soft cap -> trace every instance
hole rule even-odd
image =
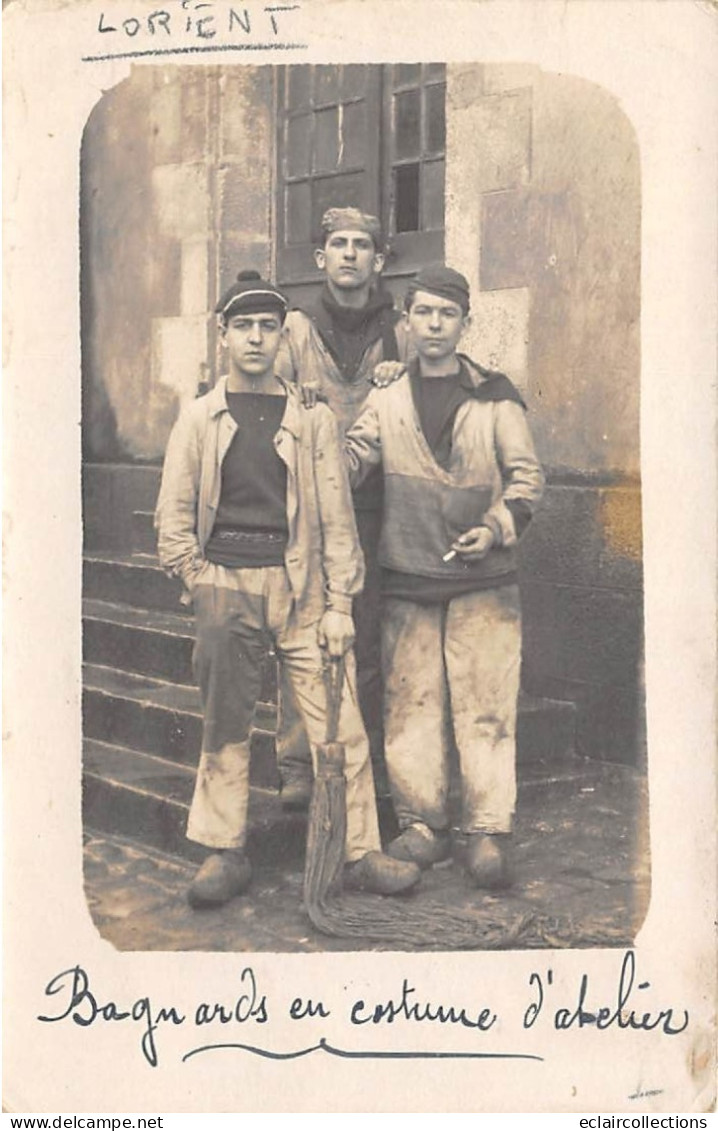
[[[225,291],[215,309],[224,322],[237,313],[257,313],[267,311],[276,311],[284,322],[289,301],[271,282],[264,280],[256,270],[244,270],[239,272],[236,281]]]
[[[424,291],[447,299],[458,304],[466,316],[470,308],[470,290],[468,281],[462,274],[441,264],[425,266],[417,274],[410,284],[406,294],[405,305],[408,310],[417,291]]]
[[[383,238],[381,224],[378,218],[355,207],[333,207],[326,210],[321,220],[321,229],[324,241],[334,231],[362,231],[370,235],[377,250],[381,250],[383,246]]]

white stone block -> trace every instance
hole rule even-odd
[[[526,390],[529,382],[528,365],[528,342],[530,307],[530,292],[527,287],[483,292],[472,292],[472,325],[463,338],[459,348],[487,367],[505,372],[516,385]]]
[[[207,235],[209,227],[210,202],[207,168],[202,164],[172,164],[155,167],[152,171],[153,204],[159,232],[164,235],[184,240]]]
[[[206,315],[209,307],[208,288],[208,273],[209,251],[206,238],[182,241],[181,260],[181,314],[186,315]]]
[[[198,383],[205,378],[209,344],[208,337],[208,316],[193,316],[160,318],[154,319],[152,326],[152,377],[153,387],[159,385],[169,387],[183,402],[196,396]]]

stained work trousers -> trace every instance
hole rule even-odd
[[[285,568],[230,569],[208,562],[192,592],[196,618],[196,642],[192,661],[203,704],[203,744],[187,830],[188,838],[213,848],[236,848],[245,846],[249,795],[250,731],[260,689],[262,660],[272,642],[280,664],[287,673],[313,752],[326,736],[326,693],[323,675],[323,659],[317,636],[317,624],[298,625]],[[337,740],[344,744],[346,758],[347,820],[346,859],[352,861],[380,847],[372,770],[367,739],[357,702],[353,658],[349,654],[341,704]]]
[[[363,590],[354,600],[354,615],[356,635],[355,646],[358,700],[369,741],[373,765],[381,764],[383,755],[383,697],[381,655],[381,571],[378,561],[378,547],[382,518],[381,511],[356,511],[357,528],[366,568],[366,576]],[[299,710],[294,704],[288,675],[279,671],[280,708],[277,732],[277,759],[283,781],[288,782],[306,779],[311,776],[311,757]]]
[[[456,597],[448,602],[426,605],[393,598],[384,599],[382,636],[385,689],[385,745],[387,769],[396,813],[401,829],[419,821],[435,830],[448,829],[449,755],[452,730],[459,756],[462,792],[462,831],[468,834],[479,832],[510,833],[516,798],[516,716],[520,674],[521,634],[518,586],[511,585]]]

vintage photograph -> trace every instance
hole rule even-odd
[[[183,66],[142,63],[100,96],[83,129],[80,177],[83,573],[82,804],[85,897],[97,931],[119,951],[438,951],[631,946],[648,912],[651,874],[643,651],[643,575],[640,458],[641,154],[631,121],[614,95],[594,82],[527,63],[477,62]]]

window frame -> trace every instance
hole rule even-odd
[[[312,241],[288,245],[286,238],[285,192],[288,185],[359,173],[363,176],[362,207],[380,217],[390,245],[383,274],[388,279],[410,276],[423,264],[443,260],[445,228],[391,234],[395,224],[394,167],[413,163],[417,159],[395,159],[394,154],[394,95],[404,89],[418,88],[422,93],[428,86],[446,86],[445,63],[443,75],[430,74],[428,69],[437,65],[422,63],[420,82],[395,83],[391,69],[396,64],[361,64],[367,71],[363,96],[366,105],[368,137],[376,137],[376,144],[365,145],[362,168],[353,166],[335,173],[321,174],[314,171],[291,176],[287,172],[288,149],[287,134],[289,121],[311,114],[313,135],[316,111],[361,100],[357,97],[344,99],[340,98],[321,100],[312,94],[307,102],[291,108],[287,102],[287,88],[291,70],[298,66],[315,67],[321,64],[286,65],[277,69],[276,102],[275,208],[276,214],[275,274],[279,284],[289,288],[320,283],[323,276],[314,263],[315,238],[318,233],[311,232]],[[420,164],[446,160],[446,148],[436,155],[425,153],[423,127]]]

